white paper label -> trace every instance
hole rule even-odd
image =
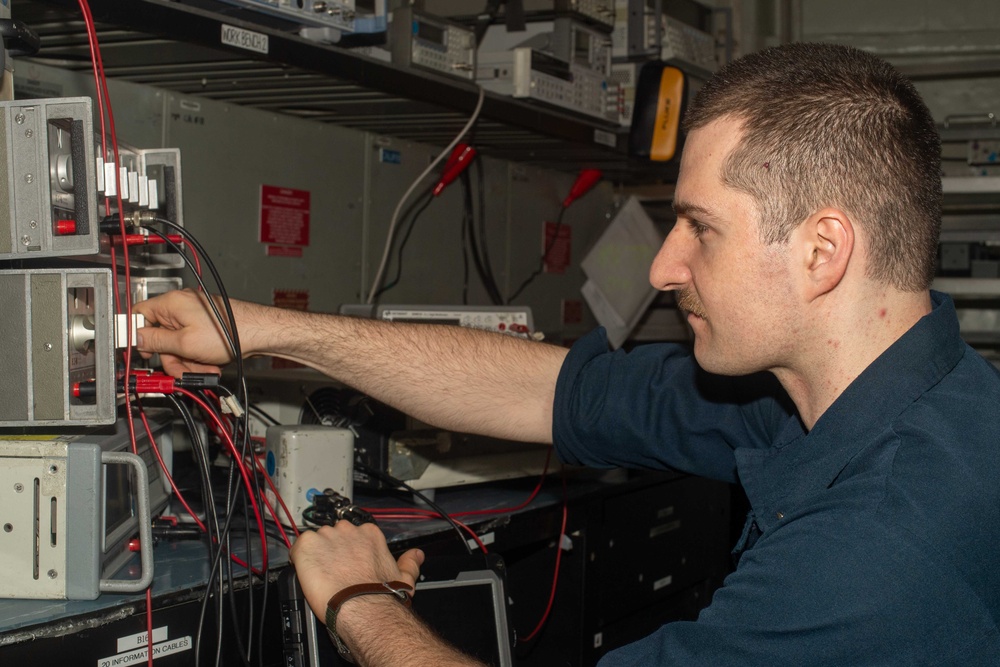
[[[143,647],[98,660],[97,667],[123,667],[136,664],[148,663],[147,654],[148,647]],[[158,643],[153,646],[153,660],[163,656],[187,651],[193,649],[193,642],[190,636],[183,637]]]
[[[147,633],[143,632],[141,633],[120,638],[117,641],[117,651],[122,652],[148,646]],[[168,638],[168,626],[163,626],[158,628],[154,628],[152,632],[153,640],[154,644],[164,641]]]
[[[264,54],[269,53],[269,39],[268,35],[225,24],[221,25],[221,42],[224,44]]]

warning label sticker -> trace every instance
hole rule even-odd
[[[296,246],[308,246],[310,226],[310,191],[266,185],[261,185],[260,243]]]
[[[572,232],[569,226],[546,221],[544,231],[543,251],[544,255],[544,272],[552,274],[564,274],[571,261],[571,242]]]

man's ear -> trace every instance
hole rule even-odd
[[[853,224],[849,216],[843,211],[833,208],[825,208],[812,214],[797,230],[797,244],[801,251],[807,293],[806,297],[810,300],[824,295],[835,289],[845,275],[855,250],[855,233]]]

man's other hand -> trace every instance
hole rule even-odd
[[[340,521],[334,526],[325,526],[316,531],[304,532],[294,544],[290,554],[304,594],[312,609],[321,620],[325,619],[326,604],[332,596],[347,587],[358,584],[401,581],[414,587],[425,555],[418,548],[407,551],[396,560],[389,551],[384,535],[375,524],[354,525],[346,521]]]

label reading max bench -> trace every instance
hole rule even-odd
[[[221,25],[221,42],[226,45],[232,46],[264,54],[268,54],[269,50],[269,36],[264,34],[248,30],[225,24]]]

